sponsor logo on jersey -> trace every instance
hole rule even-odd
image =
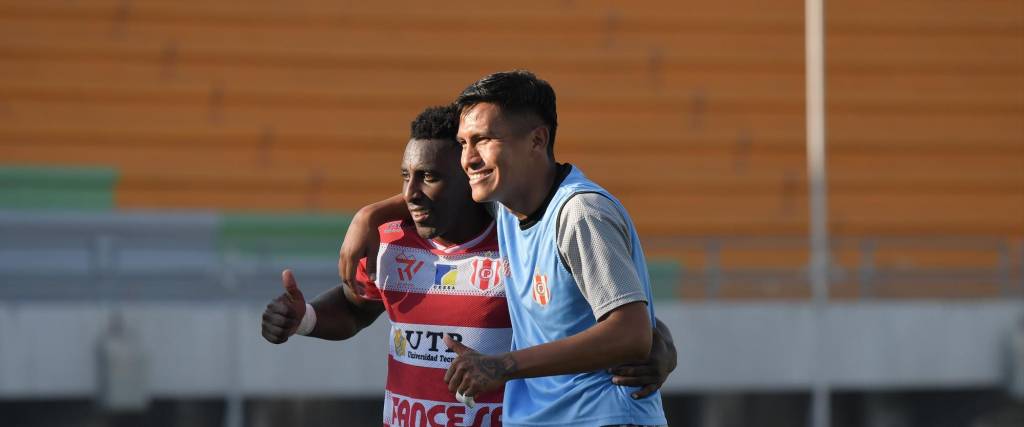
[[[434,282],[434,288],[442,290],[455,290],[458,277],[458,269],[456,265],[442,264],[438,263],[436,266]]]
[[[393,327],[394,354],[396,357],[421,361],[417,364],[437,362],[446,366],[454,360],[455,356],[454,351],[449,349],[444,343],[443,338],[446,333],[458,342],[462,342],[464,335],[454,332],[444,332],[439,330],[423,329],[404,329]]]
[[[470,281],[476,288],[482,291],[497,287],[501,284],[501,262],[487,258],[476,258],[471,263],[473,270]]]
[[[547,306],[550,300],[550,290],[548,284],[548,276],[539,272],[535,272],[533,279],[532,294],[534,301],[541,306]]]
[[[501,427],[502,406],[498,404],[478,404],[472,409],[459,402],[440,402],[410,398],[388,392],[385,403],[385,423],[392,426],[413,427],[411,426],[436,427],[461,426],[484,427]]]
[[[416,273],[423,267],[424,262],[417,259],[413,256],[401,253],[394,259],[398,264],[397,268],[400,281],[411,281]]]

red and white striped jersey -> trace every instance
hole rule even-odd
[[[389,354],[384,416],[384,426],[500,426],[502,389],[475,396],[475,406],[471,409],[456,400],[443,378],[447,369],[456,356],[443,342],[444,333],[484,354],[495,354],[510,351],[512,332],[504,290],[505,269],[501,262],[493,223],[479,236],[463,244],[447,247],[420,237],[412,223],[397,221],[385,224],[379,228],[381,245],[378,255],[376,284],[368,283],[366,297],[384,302],[392,325],[389,335]]]

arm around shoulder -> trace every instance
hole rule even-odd
[[[359,261],[364,258],[372,261],[367,263],[367,272],[372,277],[375,273],[375,262],[379,244],[379,238],[378,227],[390,221],[406,219],[410,217],[403,198],[400,194],[361,208],[353,217],[349,225],[339,252],[338,268],[342,282],[358,295],[361,291],[356,280],[356,272],[359,267]]]
[[[445,380],[452,392],[460,391],[467,395],[476,395],[499,387],[507,381],[513,379],[569,374],[599,370],[626,363],[634,363],[646,359],[650,351],[652,338],[650,317],[645,303],[638,301],[625,304],[612,310],[597,325],[570,337],[508,353],[491,356],[483,355],[446,337],[446,343],[459,355],[446,372]]]

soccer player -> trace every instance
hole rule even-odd
[[[460,148],[454,139],[459,119],[456,110],[451,106],[426,109],[412,124],[412,134],[402,162],[402,211],[412,219],[387,223],[375,231],[380,240],[379,251],[373,255],[379,268],[376,281],[369,280],[364,259],[358,272],[361,288],[357,293],[344,286],[335,287],[307,305],[290,270],[282,273],[286,292],[268,305],[263,317],[263,336],[272,343],[282,343],[295,333],[333,340],[350,338],[387,310],[391,323],[384,425],[431,425],[501,426],[503,393],[500,387],[474,396],[475,404],[471,407],[458,403],[443,377],[456,354],[442,341],[446,335],[490,355],[509,350],[512,333],[505,296],[506,274],[499,256],[494,222],[488,211],[472,200],[468,180],[459,163]],[[662,383],[664,378],[631,377],[627,380]],[[666,373],[671,369],[648,368]]]
[[[645,259],[637,233],[624,207],[611,194],[585,177],[574,165],[555,163],[553,152],[557,122],[554,91],[548,83],[523,70],[489,75],[465,89],[456,102],[461,116],[457,139],[462,147],[461,164],[470,181],[474,201],[499,203],[493,210],[497,224],[499,246],[507,264],[505,285],[514,333],[512,352],[494,355],[480,354],[469,345],[446,337],[445,341],[459,356],[444,375],[451,392],[474,396],[505,387],[503,424],[511,426],[554,426],[666,425],[659,392],[636,398],[637,389],[614,384],[605,368],[642,361],[648,357],[655,320]],[[359,252],[361,230],[351,230],[352,242],[347,234],[343,255]]]

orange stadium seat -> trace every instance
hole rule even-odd
[[[682,279],[676,296],[706,299],[714,268],[753,272],[721,280],[715,298],[803,298],[810,292],[798,278],[807,259],[806,247],[738,246],[713,251],[691,240],[714,237],[783,238],[805,235],[808,226],[804,114],[803,1],[784,1],[767,8],[753,0],[707,3],[687,14],[661,14],[668,1],[518,2],[483,11],[461,2],[400,2],[400,14],[373,2],[235,0],[216,2],[151,0],[0,2],[0,164],[93,166],[116,169],[118,176],[113,199],[118,208],[294,212],[348,212],[399,190],[398,166],[410,119],[425,106],[447,102],[466,85],[490,71],[528,67],[553,84],[559,96],[558,158],[576,164],[622,199],[645,238],[676,243],[650,245],[651,256],[679,261]],[[1017,2],[897,2],[829,2],[827,25],[827,121],[831,232],[841,239],[931,238],[938,235],[1004,239],[1008,249],[923,247],[878,250],[870,262],[900,282],[900,268],[994,269],[1020,275],[1020,236],[1024,235],[1024,12]],[[880,297],[936,297],[997,295],[1003,282],[981,278],[944,285],[886,284],[869,292]],[[837,278],[834,293],[841,298],[863,296],[864,247],[836,245],[833,259],[846,275]],[[1007,266],[992,264],[1010,254]]]

